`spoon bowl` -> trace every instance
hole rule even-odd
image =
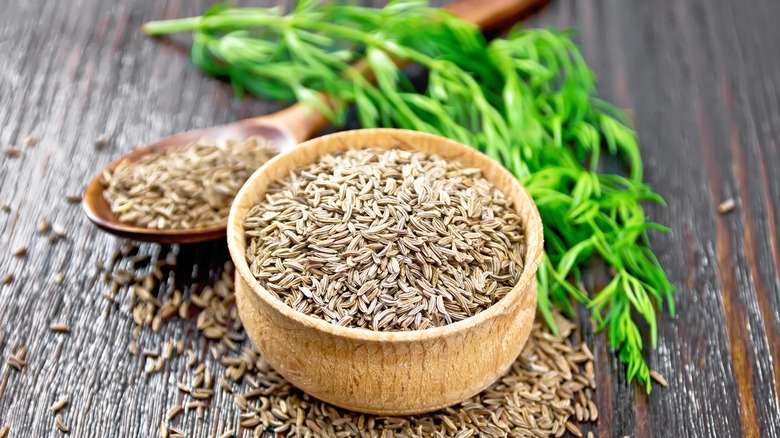
[[[113,170],[121,163],[127,161],[136,161],[145,156],[180,147],[203,138],[215,140],[261,137],[273,145],[279,153],[288,151],[326,125],[324,117],[299,105],[295,105],[271,116],[248,119],[233,123],[179,133],[165,138],[155,143],[138,148],[110,163],[104,170]],[[226,236],[226,224],[190,229],[153,229],[122,222],[117,218],[103,194],[105,187],[101,172],[88,185],[83,196],[83,206],[87,216],[98,227],[110,233],[135,240],[170,244],[179,243],[194,243],[218,239]],[[299,122],[297,129],[285,128],[286,124]]]

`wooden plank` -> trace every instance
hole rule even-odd
[[[729,1],[647,2],[639,0],[555,1],[530,23],[580,28],[578,37],[599,79],[602,96],[632,110],[642,144],[648,182],[669,201],[669,207],[648,206],[649,218],[671,227],[671,234],[652,234],[652,244],[679,290],[677,318],[662,317],[659,322],[659,350],[647,352],[651,365],[669,380],[669,389],[655,389],[649,397],[625,382],[624,371],[602,335],[593,335],[583,309],[578,316],[597,359],[601,420],[593,430],[600,436],[780,436],[780,278],[780,176],[773,169],[780,160],[780,54],[776,49],[780,28],[774,24],[780,5],[772,0],[754,0],[749,6]],[[126,353],[133,323],[104,301],[95,262],[108,258],[120,242],[89,225],[78,206],[67,203],[63,196],[78,193],[97,168],[138,144],[179,131],[274,111],[282,105],[254,99],[235,100],[228,85],[205,76],[189,64],[181,47],[143,37],[137,30],[145,20],[200,14],[213,1],[142,0],[47,2],[8,2],[0,16],[0,146],[19,144],[30,133],[40,138],[37,146],[23,149],[21,158],[0,157],[0,202],[10,201],[13,211],[0,214],[0,276],[12,272],[16,278],[10,286],[0,286],[0,327],[6,334],[0,353],[3,358],[21,345],[27,346],[30,366],[20,373],[0,365],[0,424],[10,424],[13,436],[53,436],[55,418],[45,409],[64,392],[72,400],[63,412],[73,436],[153,436],[165,411],[181,399],[174,383],[185,375],[182,360],[171,361],[161,373],[145,376],[142,362]],[[207,279],[227,256],[223,242],[181,248],[177,279],[184,284]],[[212,436],[239,422],[230,400],[216,399],[204,424],[189,417],[189,436]],[[170,338],[190,340],[197,352],[206,348],[190,324],[166,324],[160,334],[143,332],[140,348]],[[35,230],[42,217],[67,229],[68,238],[53,245]],[[730,198],[737,200],[737,209],[726,215],[717,214],[717,203]],[[66,321],[72,330],[68,335],[49,333],[50,321]],[[29,246],[27,257],[18,260],[9,253],[21,244]],[[94,149],[93,140],[105,136],[111,140],[104,149]],[[604,285],[605,277],[594,272],[588,284]],[[52,277],[64,271],[66,280],[58,286]]]

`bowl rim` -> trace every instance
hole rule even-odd
[[[235,270],[251,291],[267,305],[283,316],[307,327],[336,336],[364,342],[404,342],[434,339],[465,331],[485,321],[510,311],[512,306],[520,302],[523,294],[533,292],[532,288],[526,287],[530,281],[535,281],[535,275],[542,256],[544,239],[542,222],[536,205],[525,187],[503,166],[483,153],[469,146],[442,136],[416,131],[391,128],[372,128],[342,131],[315,138],[302,143],[290,150],[275,156],[252,174],[239,191],[232,204],[227,225],[227,242]],[[533,235],[536,245],[527,247],[526,264],[520,279],[509,292],[500,300],[481,312],[460,321],[438,327],[405,331],[376,331],[364,328],[339,326],[296,310],[274,296],[259,283],[251,273],[244,253],[239,246],[239,240],[246,241],[242,223],[238,223],[238,208],[243,198],[247,197],[256,182],[266,171],[274,166],[288,154],[292,154],[302,148],[312,148],[321,143],[337,141],[346,149],[354,145],[347,141],[340,141],[351,137],[370,133],[392,136],[397,134],[409,139],[426,137],[437,142],[446,143],[450,147],[478,154],[482,159],[493,161],[497,166],[499,172],[503,172],[511,178],[521,196],[530,208],[530,213],[528,223],[523,224],[526,236]]]

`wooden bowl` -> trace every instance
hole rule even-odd
[[[536,311],[536,271],[542,254],[543,238],[541,219],[533,201],[514,176],[498,163],[472,148],[442,137],[412,131],[389,129],[364,129],[337,133],[305,142],[294,149],[271,160],[249,178],[235,199],[228,222],[228,245],[236,270],[236,292],[238,309],[245,328],[254,344],[274,368],[295,386],[315,397],[337,406],[360,412],[387,415],[402,415],[428,412],[460,402],[482,391],[508,370],[519,354],[529,335]],[[249,210],[264,199],[267,187],[293,170],[314,162],[321,156],[338,151],[365,147],[396,148],[421,151],[482,169],[483,176],[512,198],[525,228],[527,251],[524,271],[518,284],[499,302],[470,318],[442,327],[407,332],[384,332],[337,326],[294,310],[276,298],[258,283],[251,273],[245,257],[246,239],[242,225]]]

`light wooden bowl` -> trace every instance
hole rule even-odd
[[[528,337],[535,316],[536,300],[536,271],[542,254],[543,238],[541,219],[531,198],[515,177],[495,161],[469,147],[445,138],[412,131],[388,129],[367,129],[337,133],[308,141],[268,162],[251,177],[236,196],[228,222],[228,245],[236,270],[236,294],[240,317],[252,341],[272,366],[295,386],[315,397],[337,406],[360,412],[388,415],[415,414],[434,410],[460,402],[480,392],[504,374],[519,354]],[[382,332],[337,326],[294,310],[273,296],[254,279],[245,258],[246,240],[242,224],[250,208],[264,200],[267,187],[293,170],[316,161],[319,157],[333,152],[364,147],[397,148],[421,151],[483,169],[483,176],[512,198],[523,221],[527,242],[525,268],[520,281],[509,294],[488,309],[465,320],[442,327],[408,332]]]

